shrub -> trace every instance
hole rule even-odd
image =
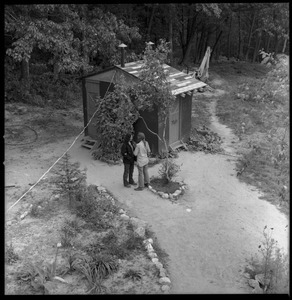
[[[104,287],[101,285],[101,281],[110,276],[114,272],[118,271],[118,265],[116,261],[112,257],[108,255],[98,254],[96,253],[89,257],[85,257],[79,261],[76,265],[76,269],[78,269],[86,278],[89,284],[89,289],[86,293],[95,292],[100,293]]]
[[[6,245],[5,254],[5,262],[9,264],[13,264],[14,263],[18,260],[19,260],[19,256],[18,255],[15,251],[14,247],[13,246],[11,241],[10,245]]]
[[[55,175],[52,181],[56,186],[55,193],[63,194],[67,196],[69,200],[70,207],[76,199],[76,197],[78,198],[83,191],[85,187],[86,183],[86,175],[85,170],[81,171],[79,169],[80,163],[76,162],[74,163],[70,162],[70,156],[67,152],[62,159],[57,165],[55,170],[53,170]]]
[[[142,279],[142,273],[140,271],[132,269],[127,270],[124,274],[124,278],[129,278],[133,280],[134,281],[138,280],[138,281]]]
[[[172,179],[177,176],[177,174],[180,170],[180,166],[175,163],[173,159],[169,159],[167,160],[169,161],[165,160],[161,163],[160,169],[158,171],[161,178],[165,180],[166,183],[170,180],[170,181],[174,180]],[[169,178],[169,180],[167,179]]]
[[[277,241],[272,237],[273,228],[267,229],[266,225],[263,231],[264,240],[259,246],[259,255],[252,256],[248,261],[249,265],[245,268],[245,272],[250,275],[251,279],[258,279],[260,287],[262,288],[264,293],[272,294],[277,293],[288,293],[289,285],[289,266],[288,255],[283,252],[277,245]]]

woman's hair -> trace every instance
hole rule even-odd
[[[124,138],[124,142],[127,142],[125,143],[129,142],[132,134],[131,133],[127,133]]]
[[[139,132],[137,135],[137,137],[138,141],[145,140],[145,134],[143,132]]]

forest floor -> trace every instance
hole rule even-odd
[[[130,215],[145,221],[154,233],[161,247],[168,255],[168,260],[162,258],[172,283],[170,292],[174,294],[206,294],[247,293],[251,292],[244,274],[247,259],[256,252],[263,238],[262,233],[265,226],[274,228],[273,236],[287,252],[288,245],[287,217],[276,206],[265,200],[261,199],[262,193],[257,187],[240,181],[237,176],[236,166],[241,146],[238,138],[231,129],[221,123],[216,115],[218,102],[225,95],[235,92],[237,80],[247,77],[260,76],[251,64],[245,74],[234,71],[234,64],[227,63],[214,69],[210,68],[210,85],[216,89],[212,92],[205,92],[194,97],[193,107],[207,108],[204,115],[210,128],[221,136],[224,153],[208,154],[201,152],[180,151],[175,161],[182,166],[177,180],[182,180],[189,186],[183,196],[174,203],[161,198],[147,190],[140,192],[124,188],[122,184],[123,165],[110,165],[92,159],[89,150],[81,147],[81,136],[76,142],[69,152],[72,161],[80,162],[80,168],[86,168],[87,184],[103,185]],[[7,116],[5,127],[15,126],[14,132],[9,132],[11,139],[6,141],[5,152],[5,206],[7,210],[63,153],[71,144],[83,127],[81,102],[80,107],[69,110],[52,111],[27,105],[6,105]],[[71,213],[64,203],[49,200],[52,187],[45,182],[35,186],[33,196],[24,198],[5,214],[5,242],[8,246],[11,242],[20,259],[12,264],[6,264],[6,294],[31,294],[36,293],[16,283],[15,275],[23,267],[26,260],[36,263],[52,260],[55,250],[54,246],[60,241],[60,229],[65,219],[70,217]],[[157,276],[152,268],[152,262],[142,252],[138,252],[130,261],[125,261],[122,269],[115,279],[106,282],[107,293],[125,294],[129,293],[140,294],[161,293]],[[20,216],[33,203],[40,203],[45,202],[50,212],[36,216],[28,215],[21,221]],[[130,267],[142,270],[143,277],[142,281],[136,282],[123,278],[122,274]],[[85,281],[71,278],[71,284],[76,286],[67,293],[84,293],[86,289]],[[14,145],[21,134],[26,136],[26,142],[34,140],[35,134],[28,126],[37,132],[38,138],[35,142],[24,145]],[[158,176],[158,165],[154,165],[149,170],[151,176]],[[83,236],[88,235],[87,240],[94,239],[96,235],[84,229]],[[137,173],[135,169],[134,180],[137,180]],[[194,109],[194,117],[199,113]],[[201,118],[194,118],[198,123]],[[80,243],[84,242],[81,234]],[[223,76],[228,73],[228,78]]]

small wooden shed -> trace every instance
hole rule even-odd
[[[166,64],[162,65],[167,75],[167,80],[169,81],[172,94],[176,96],[176,100],[171,110],[166,130],[166,139],[170,147],[174,149],[182,145],[182,142],[186,142],[190,135],[191,127],[192,105],[192,97],[194,91],[207,85],[199,80]],[[84,126],[86,126],[96,109],[95,100],[97,96],[103,97],[107,91],[113,91],[115,85],[120,79],[122,74],[127,84],[131,84],[135,81],[138,80],[143,61],[136,61],[120,65],[116,65],[95,73],[82,77],[84,121]],[[144,132],[146,139],[149,143],[152,153],[161,153],[165,148],[163,143],[152,133],[148,131],[142,119],[139,118],[133,126],[135,131],[134,140],[138,132]],[[156,107],[151,111],[141,111],[140,114],[144,119],[147,125],[152,131],[157,133],[161,138],[163,135],[163,126],[158,117],[158,108]],[[94,117],[85,131],[85,135],[93,139],[98,140],[97,130],[94,125],[96,117]]]

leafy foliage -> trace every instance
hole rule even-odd
[[[273,228],[268,229],[266,225],[263,231],[263,235],[264,239],[258,247],[258,249],[260,256],[256,255],[248,260],[250,266],[247,266],[245,271],[251,275],[252,279],[256,278],[260,278],[260,286],[263,290],[264,293],[268,294],[287,293],[289,286],[289,268],[288,255],[283,252],[277,245],[277,241],[272,237]]]
[[[177,174],[180,170],[180,166],[179,165],[175,163],[173,159],[169,159],[167,162],[166,160],[162,162],[159,170],[158,171],[159,174],[162,179],[167,183],[177,176]]]
[[[86,175],[85,170],[81,171],[80,172],[79,167],[80,163],[76,162],[74,163],[70,162],[70,156],[67,152],[53,171],[55,175],[53,179],[52,178],[52,183],[54,183],[56,187],[54,193],[64,194],[68,197],[70,206],[73,202],[83,190],[85,187],[86,179]]]
[[[100,151],[93,152],[94,157],[97,159],[103,158],[109,160],[118,160],[120,156],[120,148],[126,133],[133,131],[133,124],[137,119],[139,114],[126,91],[127,87],[124,80],[121,77],[121,81],[115,85],[114,91],[105,95],[105,97],[97,100],[98,108],[96,127],[101,137],[100,142],[101,144]]]

